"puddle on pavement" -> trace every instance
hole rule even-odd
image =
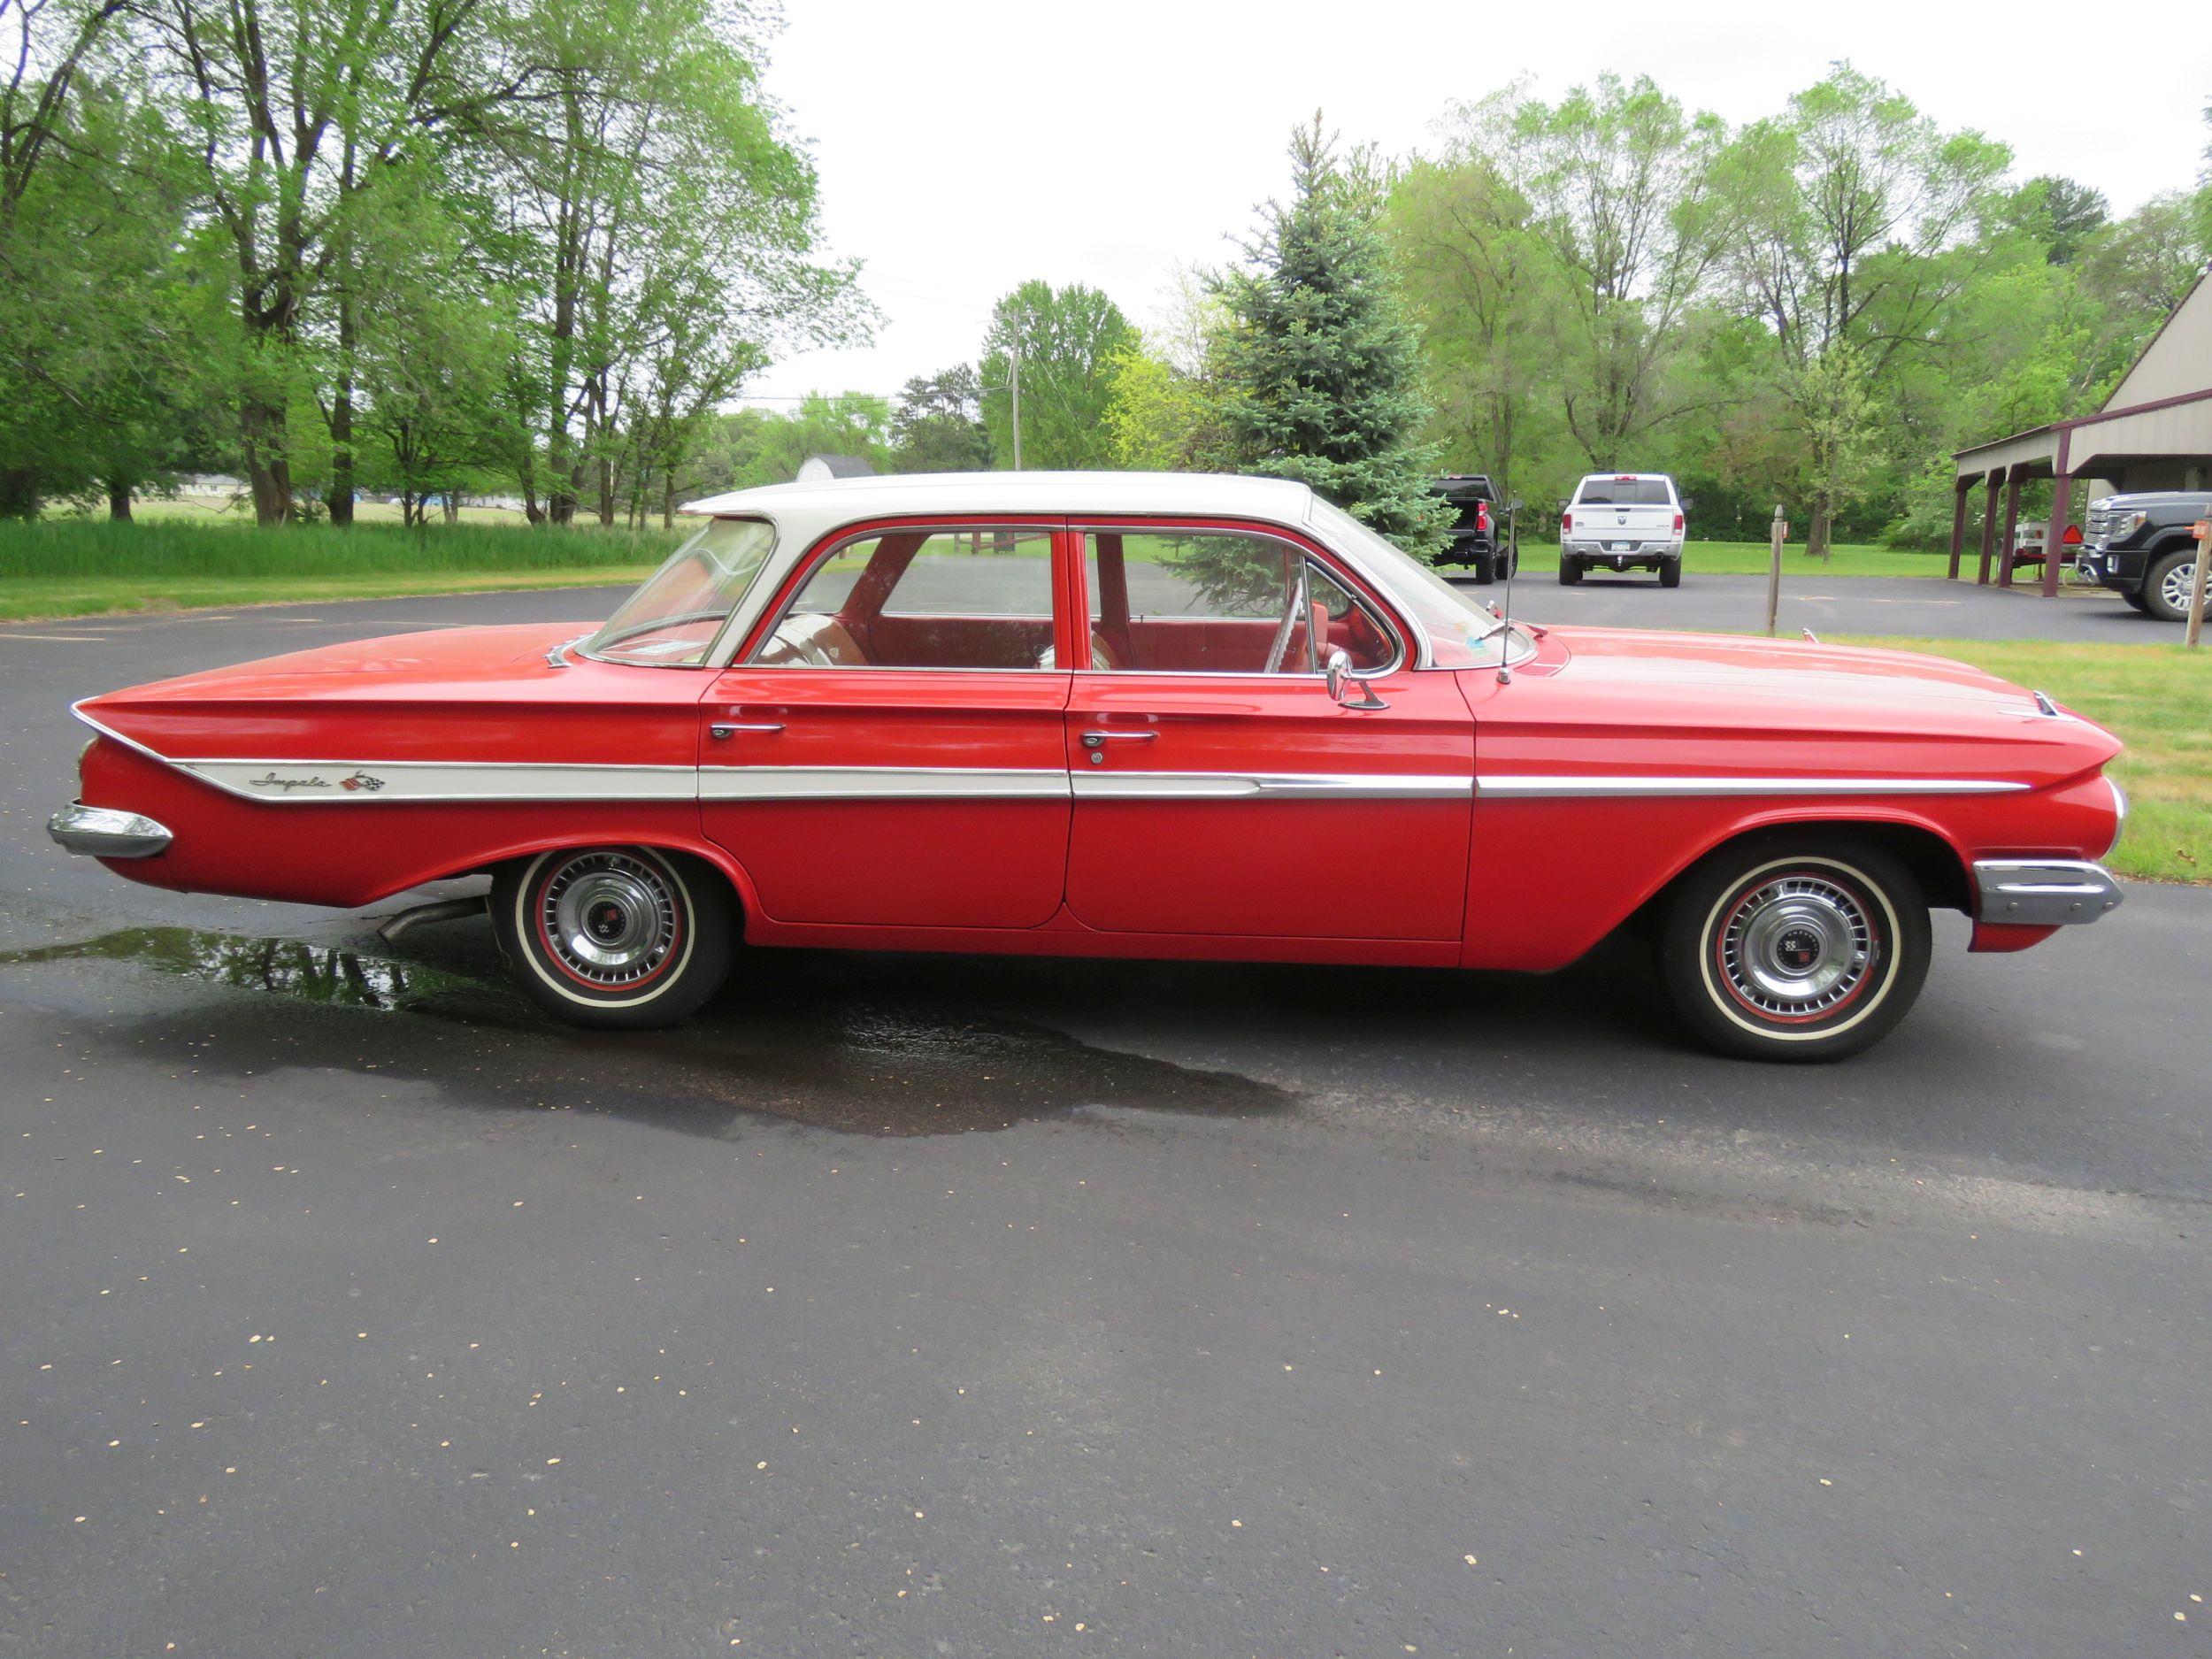
[[[745,956],[725,993],[702,1014],[670,1031],[638,1033],[582,1033],[546,1020],[503,977],[296,941],[160,926],[121,930],[86,941],[0,953],[0,968],[95,960],[134,964],[190,980],[253,993],[130,1019],[111,1011],[97,1028],[117,1048],[140,1056],[171,1048],[201,1072],[265,1076],[273,1068],[322,1067],[429,1081],[454,1103],[510,1110],[548,1108],[604,1112],[703,1134],[725,1135],[763,1116],[860,1133],[896,1136],[986,1131],[1102,1105],[1224,1115],[1283,1111],[1295,1097],[1254,1079],[1092,1047],[1044,1025],[975,1013],[972,969],[957,958],[902,958],[897,973],[851,974],[825,953],[764,952]],[[303,1007],[401,1015],[396,1019],[301,1017]]]

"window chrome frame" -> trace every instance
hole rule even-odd
[[[927,539],[932,535],[1007,532],[1043,536],[1051,542],[1063,532],[1063,522],[1017,524],[988,519],[901,524],[896,520],[854,531],[835,533],[802,559],[788,598],[772,614],[763,612],[761,649],[764,649],[793,611],[814,576],[842,550],[858,543],[918,531]],[[977,674],[1071,672],[1066,668],[1046,668],[1037,662],[1018,666],[861,664],[769,663],[736,659],[735,652],[743,641],[741,637],[730,642],[726,658],[712,664],[721,672],[733,670]],[[1057,640],[1057,608],[1043,617],[1008,614],[992,619],[1012,621],[1045,620]],[[1048,581],[1056,584],[1056,548],[1047,551]],[[879,611],[877,614],[929,618],[929,614]],[[724,641],[717,641],[718,655]]]
[[[1373,579],[1349,580],[1348,561],[1314,538],[1305,538],[1284,527],[1261,522],[1229,519],[1206,526],[1144,518],[1131,522],[1070,520],[1069,533],[1080,540],[1074,551],[1075,562],[1085,576],[1085,612],[1079,630],[1087,640],[1094,619],[1087,614],[1090,602],[1088,538],[1097,534],[1214,534],[1275,541],[1290,549],[1304,560],[1318,559],[1330,576],[1383,632],[1394,646],[1394,654],[1382,667],[1360,671],[1361,677],[1380,680],[1403,670],[1421,667],[1407,647],[1408,633],[1390,605],[1378,603],[1368,593]],[[1278,671],[1104,668],[1092,664],[1078,672],[1119,675],[1141,674],[1195,680],[1249,680],[1276,682],[1290,680],[1326,680],[1325,668]],[[1212,618],[1201,620],[1265,620],[1262,618]],[[1300,586],[1309,586],[1302,567]],[[1310,641],[1309,661],[1315,655]]]

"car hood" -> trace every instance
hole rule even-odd
[[[1863,736],[1896,739],[1900,753],[1932,745],[1997,747],[2036,757],[2026,770],[2047,777],[2100,766],[2122,747],[2108,731],[2068,710],[2058,719],[2043,713],[2032,691],[1966,664],[1923,653],[1740,636],[1572,627],[1548,628],[1545,645],[1557,648],[1557,680],[1575,718],[1594,726],[1760,736],[1783,745]]]

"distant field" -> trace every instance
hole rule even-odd
[[[2046,690],[2058,701],[2107,726],[2128,746],[2111,771],[2131,798],[2131,812],[2121,842],[2107,863],[2121,874],[2194,882],[2212,881],[2212,650],[2173,645],[2124,645],[1854,637],[1846,642],[1928,653],[1965,661],[2020,684]]]
[[[118,526],[101,519],[60,518],[28,524],[0,522],[0,618],[55,618],[155,609],[634,581],[659,561],[686,532],[629,534],[596,528],[533,529],[516,524],[434,524],[418,533],[392,523],[364,523],[349,529],[303,525],[266,532],[240,524],[153,518]]]
[[[192,495],[173,498],[144,497],[134,499],[133,510],[137,520],[156,522],[173,521],[253,526],[251,501],[244,496]],[[471,505],[458,510],[461,524],[526,526],[527,521],[519,511],[505,508]],[[356,500],[356,520],[367,524],[401,524],[403,516],[399,506],[364,497]],[[442,513],[434,508],[431,517],[442,525]],[[67,515],[55,513],[49,519],[65,520]]]

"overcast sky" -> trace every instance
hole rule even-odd
[[[2126,24],[2099,41],[2070,7],[1864,0],[1839,7],[1727,4],[1427,4],[1409,0],[1219,4],[1218,0],[788,0],[787,27],[773,42],[767,82],[818,162],[826,231],[834,251],[864,262],[864,286],[885,315],[872,348],[795,357],[755,379],[748,395],[780,407],[809,390],[895,393],[908,377],[974,358],[992,301],[1029,276],[1101,287],[1140,323],[1155,311],[1173,266],[1228,258],[1256,203],[1285,190],[1286,134],[1318,105],[1349,142],[1372,139],[1394,154],[1429,146],[1445,111],[1526,73],[1548,97],[1604,70],[1648,73],[1687,104],[1739,123],[1773,112],[1841,57],[1906,94],[1946,127],[1975,127],[2012,148],[2016,178],[2061,172],[2104,192],[2117,212],[2194,180],[2207,135],[2200,111],[2212,92],[2212,16],[2200,0],[2144,0],[2114,11]]]

